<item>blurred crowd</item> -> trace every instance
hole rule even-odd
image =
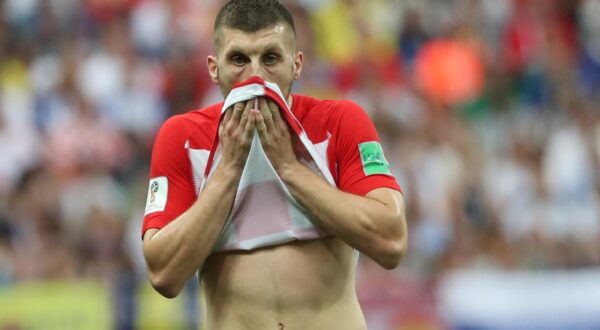
[[[360,264],[359,288],[373,286],[378,276],[434,280],[447,270],[459,267],[481,267],[507,269],[567,269],[600,265],[600,19],[600,0],[366,0],[283,0],[295,16],[299,49],[306,53],[303,74],[293,91],[322,98],[349,98],[363,106],[377,126],[386,154],[406,198],[410,240],[408,256],[398,270],[381,275],[367,259]],[[140,231],[147,190],[150,154],[155,133],[165,118],[223,100],[219,90],[209,79],[205,59],[212,51],[212,23],[222,0],[7,0],[0,3],[0,240],[0,287],[31,280],[58,279],[95,279],[120,288],[146,282],[141,249]]]

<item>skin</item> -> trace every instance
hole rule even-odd
[[[377,188],[362,197],[337,190],[298,161],[292,147],[290,132],[276,104],[259,97],[257,110],[253,101],[238,103],[226,111],[219,130],[223,153],[222,158],[198,199],[189,209],[162,229],[148,229],[144,236],[144,254],[148,265],[150,280],[155,289],[166,297],[175,297],[194,274],[201,268],[204,292],[207,303],[207,323],[209,329],[245,329],[249,328],[280,329],[365,329],[366,325],[354,290],[355,266],[354,248],[389,270],[396,267],[405,253],[407,244],[407,233],[402,194],[389,188]],[[255,129],[259,132],[261,143],[269,160],[292,194],[333,236],[321,239],[287,244],[246,252],[237,251],[208,255],[224,225],[234,198]],[[251,33],[223,27],[217,31],[216,56],[208,56],[208,67],[212,78],[226,97],[234,84],[255,75],[278,84],[290,104],[293,100],[290,93],[292,82],[299,78],[302,70],[303,54],[295,49],[295,37],[289,26],[282,23]]]

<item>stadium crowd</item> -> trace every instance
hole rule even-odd
[[[449,269],[478,267],[508,269],[570,269],[600,265],[600,19],[600,0],[431,0],[423,1],[369,0],[284,0],[295,15],[299,49],[305,51],[304,73],[294,91],[322,98],[349,98],[363,106],[378,127],[387,157],[407,199],[410,251],[400,267],[390,273],[378,269],[369,261],[361,258],[358,283],[359,291],[394,294],[394,290],[376,290],[383,283],[402,283],[418,280],[432,293],[435,280]],[[210,82],[205,57],[212,52],[212,20],[222,0],[5,0],[0,6],[0,236],[0,288],[27,281],[91,279],[117,289],[116,300],[135,285],[147,282],[141,252],[140,228],[147,191],[149,158],[155,133],[167,117],[222,100],[219,89]]]

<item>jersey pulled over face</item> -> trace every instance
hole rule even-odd
[[[384,155],[374,126],[365,111],[355,103],[348,101],[319,100],[306,96],[293,94],[292,112],[304,129],[307,135],[319,154],[323,157],[338,189],[345,192],[363,196],[376,188],[388,188],[400,191],[400,187],[390,172],[389,165]],[[142,234],[149,228],[162,228],[185,212],[197,199],[200,193],[200,187],[217,130],[223,104],[219,103],[206,108],[171,117],[161,128],[154,143],[150,172],[150,182]]]
[[[244,81],[253,76],[259,76],[265,80],[276,83],[287,99],[291,89],[292,81],[298,79],[301,71],[303,57],[302,53],[295,50],[295,36],[290,26],[280,23],[255,32],[247,32],[227,27],[221,27],[217,33],[217,55],[208,57],[208,65],[213,81],[219,85],[224,96],[228,95],[234,84]]]

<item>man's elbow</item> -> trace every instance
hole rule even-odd
[[[160,273],[152,273],[152,271],[149,275],[150,282],[153,288],[160,294],[166,298],[171,299],[177,297],[183,288],[183,285],[170,276],[164,272]]]
[[[387,243],[385,248],[383,250],[376,262],[384,268],[390,270],[395,269],[400,263],[404,257],[407,249],[404,240],[395,240]]]

